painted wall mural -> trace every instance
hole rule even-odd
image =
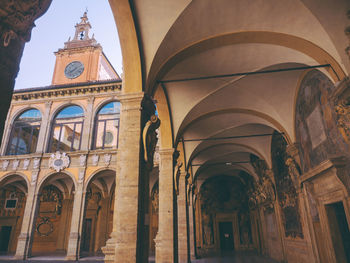
[[[303,238],[302,226],[300,216],[299,206],[299,202],[295,186],[292,179],[290,175],[290,170],[286,163],[289,158],[286,152],[287,143],[283,136],[279,133],[275,132],[272,137],[271,153],[272,161],[272,166],[275,179],[277,193],[279,204],[281,208],[282,212],[282,219],[284,227],[286,237],[297,238],[295,237]]]
[[[253,187],[253,180],[251,176],[242,171],[236,176],[216,176],[209,179],[201,186],[199,196],[201,205],[202,235],[203,245],[207,247],[214,246],[215,240],[215,236],[214,232],[215,228],[215,215],[218,213],[232,213],[237,212],[238,222],[238,228],[239,238],[241,245],[248,247],[249,244],[252,244],[252,235],[250,217],[248,202],[248,196],[250,192],[250,188]]]
[[[308,171],[330,157],[330,156],[341,155],[345,152],[349,152],[349,147],[346,143],[337,125],[337,114],[331,98],[334,86],[327,76],[317,70],[312,70],[306,74],[301,84],[297,99],[295,122],[297,143],[299,143],[299,148],[301,163],[301,168],[304,173]]]
[[[238,213],[238,220],[240,236],[240,241],[241,245],[245,245],[252,244],[253,242],[252,237],[251,224],[250,215],[249,211],[243,211]]]

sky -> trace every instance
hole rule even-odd
[[[90,31],[90,38],[93,33],[95,38],[102,46],[105,54],[120,76],[122,72],[122,59],[116,25],[108,0],[53,0],[51,5],[46,13],[35,21],[36,27],[33,28],[30,42],[26,43],[20,66],[20,70],[15,82],[15,89],[49,86],[51,84],[55,62],[55,57],[54,52],[63,47],[69,37],[73,38],[75,31],[75,24],[80,22],[80,18],[87,8],[89,21],[92,27]]]

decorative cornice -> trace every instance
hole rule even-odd
[[[15,91],[13,95],[13,101],[26,100],[37,99],[42,98],[59,97],[63,97],[73,95],[90,94],[98,92],[120,91],[122,87],[122,83],[121,80],[108,80],[110,81],[88,82],[73,84],[58,85],[45,87],[20,90]]]

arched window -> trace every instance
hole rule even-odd
[[[81,107],[73,105],[74,106],[69,106],[61,110],[56,116],[53,122],[49,147],[49,152],[62,151],[71,151],[80,150],[83,129],[84,113]]]
[[[14,121],[7,150],[7,155],[19,155],[23,154],[34,153],[36,149],[39,133],[41,122],[41,114],[39,110],[35,109],[29,109],[23,113]]]
[[[95,124],[94,139],[93,148],[95,149],[116,148],[118,145],[119,119],[120,121],[120,103],[115,101],[116,102],[110,102],[103,106],[99,111],[96,116],[95,120]]]

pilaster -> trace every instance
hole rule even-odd
[[[85,118],[83,126],[83,135],[81,145],[81,150],[89,150],[90,139],[93,135],[93,118],[94,120],[93,111],[94,97],[90,97],[88,101],[87,110],[86,108]]]
[[[189,237],[190,255],[190,260],[194,260],[196,259],[195,246],[195,231],[194,212],[193,199],[192,192],[191,195],[189,197],[188,204],[189,202],[188,211],[189,219],[188,217],[189,222],[188,225],[189,233]]]
[[[139,177],[140,138],[141,132],[140,120],[141,116],[141,101],[143,97],[143,93],[131,93],[129,94],[123,94],[119,96],[121,106],[119,143],[117,159],[116,184],[113,223],[113,231],[110,238],[102,249],[105,255],[105,262],[135,263],[137,259],[137,243],[138,221]]]
[[[173,204],[173,195],[174,191],[173,186],[173,149],[160,149],[159,152],[160,159],[159,174],[159,222],[158,233],[155,240],[156,252],[156,263],[174,263],[174,243]]]
[[[31,183],[28,187],[28,191],[27,196],[26,203],[23,216],[23,220],[20,234],[18,238],[16,252],[14,258],[21,260],[25,260],[30,256],[31,250],[31,245],[33,238],[35,225],[36,211],[38,207],[37,180],[39,172],[39,170],[33,170],[31,177]]]
[[[43,114],[38,139],[36,150],[37,153],[41,153],[45,152],[46,148],[46,144],[49,139],[50,139],[49,136],[46,135],[49,134],[50,124],[50,114],[52,103],[52,101],[48,101],[46,102],[45,103],[45,110]]]
[[[185,173],[181,170],[179,181],[178,189],[179,193],[177,197],[177,201],[178,229],[178,262],[181,263],[187,263],[189,260],[188,255],[189,253],[187,227],[187,216],[186,187],[186,173]]]
[[[68,243],[67,253],[66,260],[78,260],[79,258],[80,251],[79,247],[81,235],[81,226],[83,214],[83,210],[84,206],[83,204],[84,198],[84,193],[83,189],[84,185],[84,180],[85,168],[79,168],[79,179],[77,185],[77,189],[75,189],[74,200],[71,221],[71,225]]]

